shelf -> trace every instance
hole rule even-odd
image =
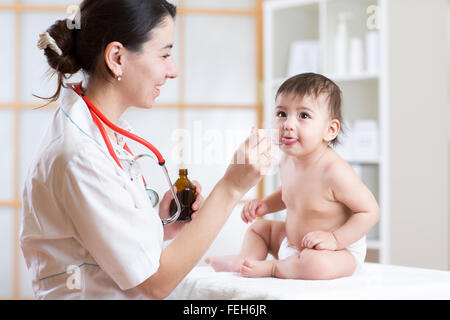
[[[360,73],[362,74],[334,75],[326,75],[328,78],[336,82],[352,81],[373,80],[377,80],[379,77],[378,73]]]
[[[344,158],[345,161],[352,165],[354,164],[365,165],[378,165],[380,164],[380,160],[378,158],[368,159],[360,159],[350,158],[346,159]]]
[[[302,1],[296,0],[280,0],[272,1],[274,0],[270,1],[267,1],[265,4],[266,8],[271,11],[284,10],[286,9],[299,8],[311,5],[317,5],[319,4],[319,0],[300,0]]]

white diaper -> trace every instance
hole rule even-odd
[[[287,258],[296,254],[300,254],[300,250],[296,247],[294,247],[288,246],[288,241],[286,237],[285,237],[282,242],[279,249],[278,254],[278,258],[279,260],[283,260]]]
[[[364,235],[363,237],[354,243],[350,245],[346,248],[353,256],[355,258],[356,264],[356,268],[353,274],[354,275],[360,272],[362,267],[365,260],[366,254],[367,249],[366,238]]]
[[[353,275],[360,272],[365,259],[367,247],[366,240],[365,236],[361,238],[361,239],[350,245],[346,249],[354,256],[356,263],[356,267],[355,271]],[[291,256],[296,254],[300,254],[300,250],[296,247],[288,246],[287,238],[284,238],[280,246],[278,254],[278,259],[281,260],[285,259]]]

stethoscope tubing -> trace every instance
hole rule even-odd
[[[72,87],[75,91],[84,101],[87,105],[92,115],[92,112],[103,122],[109,127],[113,130],[147,147],[154,153],[158,160],[158,164],[161,166],[165,164],[165,161],[160,152],[150,143],[144,139],[136,135],[117,126],[108,120],[91,102],[87,99],[79,86],[73,85]],[[108,138],[104,140],[109,140]]]

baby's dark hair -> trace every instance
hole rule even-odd
[[[342,127],[342,113],[341,108],[342,103],[341,90],[332,80],[322,75],[314,73],[303,73],[294,76],[288,79],[281,85],[276,94],[275,99],[281,94],[293,94],[300,97],[303,97],[307,95],[317,98],[322,94],[325,94],[328,101],[328,107],[330,118],[338,120],[341,125],[340,131],[343,132]],[[339,144],[338,136],[329,143],[334,146]]]

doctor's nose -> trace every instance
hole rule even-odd
[[[178,75],[179,71],[177,66],[175,62],[175,61],[172,60],[172,63],[170,65],[166,74],[166,77],[170,79],[174,79],[178,77]]]

